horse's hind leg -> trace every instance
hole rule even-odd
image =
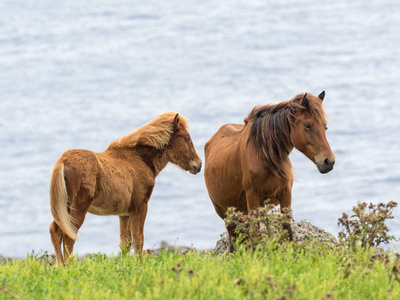
[[[86,215],[89,209],[93,202],[93,198],[89,197],[89,192],[85,189],[81,189],[78,193],[76,197],[74,197],[70,203],[70,214],[72,218],[74,226],[79,230],[83,223]],[[73,255],[73,248],[76,241],[65,234],[63,234],[63,239],[64,261],[65,261],[71,256]]]
[[[226,227],[228,234],[229,244],[230,244],[229,248],[229,252],[232,253],[234,250],[233,242],[236,241],[237,236],[235,232],[235,230],[236,226],[232,225],[228,226],[227,224]],[[220,217],[221,219],[225,220],[226,216],[226,210],[220,206],[210,197],[211,200],[214,206],[216,212]]]
[[[123,254],[127,254],[130,252],[132,245],[131,239],[132,237],[131,231],[130,229],[129,216],[119,216],[120,230],[120,247],[121,251]]]
[[[61,229],[56,223],[54,220],[50,225],[49,230],[51,237],[51,241],[55,250],[55,251],[57,262],[59,266],[63,266],[64,262],[62,254],[62,246],[61,248],[63,233]]]
[[[237,226],[233,225],[226,226],[227,229],[229,242],[230,242],[229,252],[232,253],[234,252],[234,244],[237,240],[237,234],[235,232],[236,227]]]

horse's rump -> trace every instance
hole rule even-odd
[[[240,141],[244,125],[242,124],[227,124],[222,126],[206,144],[205,149],[205,155],[207,164],[205,166],[204,172],[207,188],[214,205],[218,205],[222,210],[226,210],[228,206],[241,206],[241,198],[245,195],[239,190],[242,190],[242,176],[240,164]]]
[[[220,128],[211,138],[205,145],[205,152],[206,156],[211,147],[218,147],[222,144],[224,144],[224,148],[229,147],[230,147],[239,140],[240,136],[241,133],[244,125],[242,124],[226,124],[220,127]]]
[[[69,212],[69,199],[75,197],[81,189],[85,189],[88,194],[93,198],[96,190],[96,176],[98,169],[98,163],[95,152],[79,149],[67,150],[60,158],[53,169],[51,177],[50,188],[50,201],[51,211],[54,219],[60,228],[70,237],[75,240],[78,240],[77,229],[74,225],[74,221]]]
[[[50,186],[50,202],[51,212],[54,219],[57,224],[63,231],[66,234],[72,239],[76,240],[78,239],[77,232],[77,228],[73,224],[73,220],[71,216],[68,211],[68,199],[69,199],[65,180],[64,167],[64,163],[57,163],[53,169],[51,177]]]
[[[69,197],[75,197],[81,188],[87,190],[89,197],[94,197],[96,189],[97,181],[99,175],[100,167],[100,163],[95,152],[89,150],[79,149],[72,149],[74,150],[69,150],[64,153],[58,161],[63,163],[65,167],[65,178]]]

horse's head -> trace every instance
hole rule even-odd
[[[317,97],[306,93],[299,101],[299,105],[300,107],[295,110],[294,115],[295,116],[293,129],[291,133],[291,140],[294,147],[303,153],[312,161],[316,164],[320,173],[327,173],[332,170],[335,162],[335,157],[326,138],[325,132],[327,128],[325,115],[323,111],[322,102],[326,93],[324,91]]]
[[[171,162],[177,165],[183,169],[193,174],[196,174],[200,172],[202,164],[202,162],[194,146],[191,138],[189,133],[185,127],[180,121],[179,114],[176,114],[173,123],[174,132],[171,138],[168,146],[169,152],[169,157]]]

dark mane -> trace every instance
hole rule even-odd
[[[285,167],[283,163],[293,148],[290,137],[293,125],[297,115],[302,112],[307,111],[314,115],[318,121],[326,124],[326,117],[323,108],[321,99],[308,93],[304,99],[305,94],[299,94],[291,100],[272,105],[257,106],[253,108],[244,120],[245,124],[251,126],[248,142],[254,145],[269,166],[272,172],[279,177],[287,180],[292,178],[291,168]]]

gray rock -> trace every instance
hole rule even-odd
[[[312,225],[309,221],[303,220],[299,222],[292,221],[292,225],[293,237],[294,241],[298,241],[313,240],[323,242],[327,242],[331,245],[337,244],[338,242],[335,236],[327,231],[321,228]],[[217,241],[215,248],[211,251],[218,254],[223,253],[229,250],[230,243],[229,241],[228,234],[229,233],[225,232],[221,234],[221,239]]]
[[[166,250],[174,252],[181,252],[186,250],[190,251],[191,250],[196,250],[192,247],[175,245],[169,245],[167,242],[163,241],[162,240],[160,248],[158,248],[154,250],[154,254],[158,255],[162,250]]]
[[[220,235],[221,237],[221,239],[217,241],[215,248],[210,252],[215,252],[218,254],[223,253],[229,250],[230,244],[230,243],[227,231],[225,231]]]
[[[327,242],[331,244],[337,244],[338,242],[335,236],[329,232],[321,228],[314,226],[308,220],[303,220],[299,222],[292,222],[293,239],[296,241],[313,240],[323,242]]]

